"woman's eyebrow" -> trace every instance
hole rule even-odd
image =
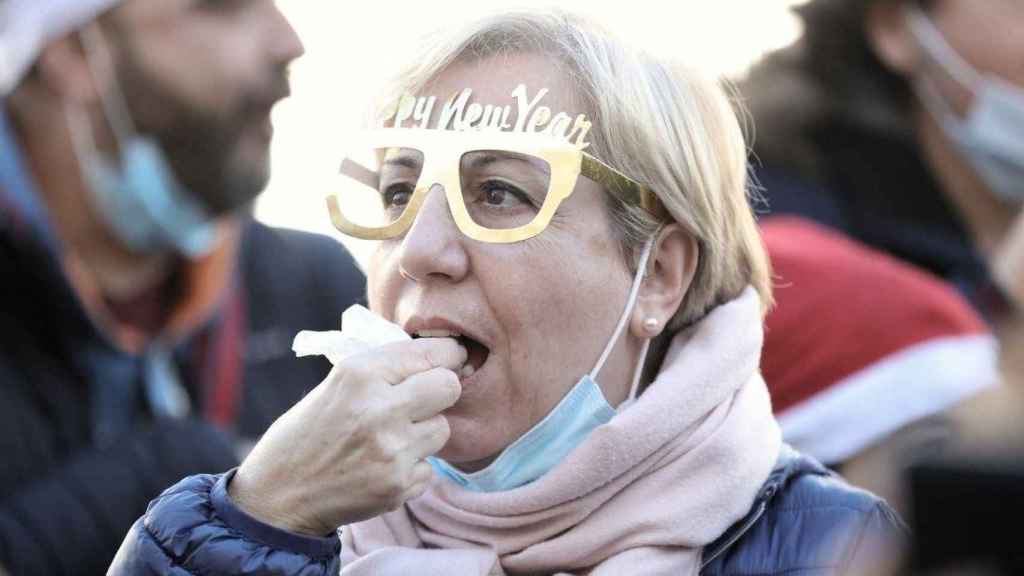
[[[528,164],[532,168],[540,170],[550,176],[550,166],[546,161],[527,155],[515,153],[501,153],[489,152],[479,152],[467,154],[470,159],[470,163],[469,168],[481,168],[500,161],[511,160]]]
[[[400,154],[387,157],[384,162],[384,166],[399,166],[414,170],[419,169],[422,163],[415,155],[404,153],[400,153]]]

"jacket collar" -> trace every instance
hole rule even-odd
[[[36,187],[22,151],[6,111],[6,102],[0,98],[0,216],[19,228],[20,233],[32,235],[51,248],[54,246],[54,238],[48,216],[42,203],[38,198]]]
[[[231,217],[219,225],[217,246],[211,253],[195,259],[181,259],[178,272],[180,276],[181,288],[179,296],[171,304],[166,324],[159,334],[147,334],[118,321],[107,304],[96,278],[75,254],[69,250],[63,255],[62,264],[65,276],[86,314],[101,334],[118,350],[131,354],[141,354],[155,339],[175,347],[196,332],[214,316],[235,279],[237,255],[240,236],[240,222]]]
[[[791,479],[807,474],[824,475],[830,473],[823,465],[800,454],[786,443],[780,450],[780,454],[772,471],[758,493],[750,510],[744,518],[734,524],[716,540],[704,548],[701,565],[702,569],[723,554],[737,542],[761,519],[770,503]]]

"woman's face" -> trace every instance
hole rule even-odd
[[[464,381],[461,400],[445,413],[452,429],[451,440],[439,456],[467,470],[478,469],[544,417],[576,382],[592,369],[622,313],[632,277],[624,262],[603,203],[603,189],[581,176],[572,194],[561,205],[548,227],[538,236],[513,244],[486,244],[469,239],[458,231],[439,185],[432,189],[410,230],[402,237],[380,243],[368,270],[370,308],[414,333],[424,330],[448,330],[473,338],[486,348],[470,346],[470,359],[479,369]],[[515,108],[512,93],[520,83],[527,85],[531,100],[542,87],[551,89],[542,102],[554,112],[585,113],[555,67],[539,55],[518,55],[454,64],[432,82],[421,95],[438,97],[438,103],[468,87],[473,90],[473,101]],[[623,337],[597,379],[613,407],[625,397],[632,368],[639,350],[639,340],[628,334]]]
[[[938,0],[929,12],[936,25],[949,43],[966,62],[981,73],[991,74],[1024,89],[1024,4],[1019,0],[990,0],[983,2],[972,0]],[[956,90],[959,86],[946,87],[952,101],[956,103],[960,113],[965,113],[970,103],[970,97]]]

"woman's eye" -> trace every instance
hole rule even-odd
[[[486,181],[481,186],[481,198],[482,202],[490,206],[509,208],[532,204],[528,195],[514,186],[498,181]]]
[[[492,187],[484,191],[485,202],[494,205],[503,205],[508,192],[504,188],[498,187]]]
[[[396,206],[401,207],[407,205],[412,195],[412,187],[404,183],[396,183],[386,187],[382,195],[385,207],[391,207]]]

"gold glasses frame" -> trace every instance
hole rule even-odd
[[[470,239],[488,243],[514,243],[534,237],[545,230],[561,203],[572,194],[579,175],[583,175],[626,203],[639,206],[661,219],[666,211],[653,191],[568,142],[540,133],[524,133],[493,131],[460,131],[408,128],[383,128],[363,133],[356,138],[365,149],[411,148],[423,152],[423,166],[408,203],[399,218],[387,225],[376,227],[362,226],[345,217],[338,194],[328,194],[326,201],[332,224],[341,232],[352,237],[369,240],[385,240],[401,236],[411,227],[430,190],[436,185],[443,187],[451,215],[459,230]],[[474,221],[467,210],[461,189],[460,164],[465,153],[483,150],[499,150],[540,158],[550,167],[549,187],[541,207],[531,222],[515,228],[495,229],[484,227]],[[363,185],[374,187],[375,173],[366,168],[367,175]]]

